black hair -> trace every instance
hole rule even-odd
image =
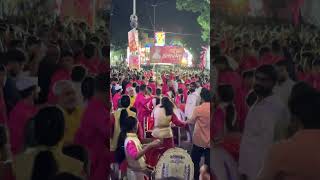
[[[232,131],[233,130],[235,129],[234,124],[234,120],[236,116],[236,113],[235,108],[233,104],[234,98],[234,94],[233,87],[230,85],[221,85],[217,87],[218,91],[218,94],[220,98],[221,101],[228,104],[225,110],[226,112],[226,117],[225,121],[226,123],[227,129]]]
[[[36,86],[32,86],[24,90],[20,91],[19,92],[21,96],[22,99],[26,98],[32,95],[33,91],[38,87]]]
[[[125,154],[125,150],[124,146],[125,140],[127,137],[127,133],[134,130],[135,129],[138,122],[136,118],[130,116],[128,117],[127,117],[123,123],[120,134],[118,139],[117,148],[115,154],[115,158],[117,162],[117,163],[121,164],[125,159],[126,155]]]
[[[140,87],[140,91],[142,92],[146,90],[147,86],[144,84],[143,83]]]
[[[156,95],[159,96],[160,96],[162,92],[160,88],[157,88],[156,91]]]
[[[139,93],[140,91],[140,87],[138,86],[135,87],[136,93]]]
[[[302,94],[306,94],[313,93],[315,90],[312,86],[307,83],[303,81],[299,82],[297,82],[292,88],[290,96],[289,100],[290,99],[294,99],[296,97],[301,95]]]
[[[188,90],[192,93],[195,92],[196,88],[197,87],[195,82],[192,82],[190,85],[190,90]],[[191,87],[192,85],[192,89]]]
[[[259,55],[260,57],[266,54],[266,53],[270,53],[271,51],[269,47],[262,47],[259,52]]]
[[[123,95],[120,101],[122,103],[120,103],[123,108],[128,108],[130,105],[130,97],[127,95]]]
[[[320,95],[318,91],[312,88],[310,88],[305,86],[305,88],[300,89],[302,87],[299,87],[299,93],[295,92],[292,93],[296,93],[290,97],[289,103],[289,107],[291,114],[297,117],[298,119],[302,124],[305,130],[306,129],[320,129],[320,121],[318,121],[320,117],[320,110],[319,112],[318,108],[320,105]],[[300,86],[302,85],[297,85]]]
[[[94,96],[95,88],[95,79],[92,77],[86,77],[83,81],[81,85],[81,92],[85,100],[89,99]]]
[[[258,68],[257,69],[255,73],[257,73],[255,74],[261,73],[268,76],[274,83],[277,82],[278,76],[278,75],[274,67],[275,66],[269,65],[263,65]]]
[[[183,89],[179,88],[178,91],[179,95],[181,100],[180,103],[185,103],[185,101],[183,93]]]
[[[58,171],[58,166],[56,161],[51,151],[42,151],[38,153],[34,161],[33,169],[32,174],[31,180],[44,180],[54,176]]]
[[[200,93],[200,97],[206,102],[210,102],[211,100],[211,95],[209,90],[205,88],[202,88],[202,89]]]
[[[52,107],[47,107],[42,109],[35,115],[33,119],[34,127],[34,137],[38,145],[43,146],[52,147],[57,145],[62,139],[64,135],[65,125],[64,116],[62,111],[58,108],[54,106],[50,106]],[[38,153],[35,159],[33,167],[32,176],[31,180],[38,180],[47,179],[52,176],[56,174],[58,170],[58,166],[53,155],[51,151],[45,150]]]
[[[79,65],[74,67],[73,67],[72,71],[71,76],[72,81],[77,82],[82,82],[85,77],[87,72],[86,68],[82,67],[84,66]]]
[[[173,115],[173,111],[174,105],[170,100],[168,97],[163,97],[161,100],[161,108],[164,108],[165,110],[166,116],[170,116]]]
[[[95,54],[96,53],[96,49],[97,49],[95,45],[92,43],[87,44],[84,48],[84,56],[88,59],[92,58]]]
[[[21,51],[16,49],[10,49],[6,54],[5,52],[4,58],[5,56],[5,60],[4,64],[7,65],[9,63],[22,63],[26,62],[26,58],[25,54]]]
[[[109,83],[110,79],[109,74],[105,73],[103,73],[98,75],[97,75],[95,79],[96,83],[96,91],[106,93],[104,92],[108,92],[109,88]]]
[[[137,87],[137,83],[135,81],[133,84],[132,82],[132,87],[136,88]]]

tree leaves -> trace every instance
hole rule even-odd
[[[181,11],[185,10],[186,11],[190,11],[194,13],[198,13],[200,14],[198,18],[197,19],[198,24],[201,26],[202,30],[202,36],[203,41],[208,42],[210,33],[210,1],[208,0],[177,0],[176,3],[176,8]]]

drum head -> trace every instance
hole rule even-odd
[[[158,179],[173,177],[180,178],[186,180],[192,180],[194,176],[194,165],[190,156],[186,150],[179,148],[173,148],[168,150],[167,150],[162,156],[158,162],[156,167],[155,174],[155,178]]]

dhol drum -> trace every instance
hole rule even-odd
[[[174,148],[167,150],[162,156],[158,162],[154,172],[155,178],[156,180],[171,177],[173,177],[186,180],[193,180],[194,174],[194,165],[190,156],[186,150],[179,148]]]

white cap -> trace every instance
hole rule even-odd
[[[115,89],[116,91],[121,90],[122,90],[122,85],[121,87],[118,83],[115,87]]]
[[[33,86],[38,86],[38,78],[34,77],[20,77],[22,78],[18,78],[16,82],[16,86],[19,91],[22,91],[27,89]]]

